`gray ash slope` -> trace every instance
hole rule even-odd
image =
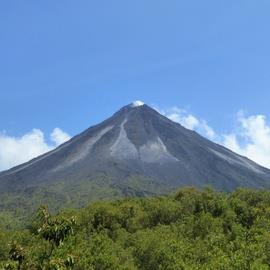
[[[85,186],[85,184],[95,180],[98,176],[102,176],[102,185],[107,185],[106,179],[110,179],[109,184],[127,190],[131,182],[126,179],[139,178],[154,185],[170,189],[183,186],[192,186],[201,187],[209,185],[219,190],[230,191],[238,187],[263,188],[270,188],[270,170],[262,167],[250,160],[204,138],[195,132],[187,129],[163,116],[147,105],[135,106],[131,104],[123,108],[108,119],[100,124],[90,128],[54,150],[28,162],[4,172],[0,173],[0,193],[11,192],[31,192],[39,187],[53,186],[61,183],[62,186],[69,185]],[[155,194],[154,188],[150,191],[145,186],[143,191]]]

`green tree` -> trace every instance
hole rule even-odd
[[[63,244],[64,240],[70,235],[73,234],[73,227],[74,227],[76,223],[74,217],[68,218],[70,219],[56,216],[51,216],[46,206],[43,206],[38,209],[37,215],[39,222],[39,226],[37,230],[38,234],[39,235],[44,239],[50,243],[51,247],[50,246],[50,251],[42,257],[42,263],[46,260],[50,260],[50,259],[55,248],[56,248]]]

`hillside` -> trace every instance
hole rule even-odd
[[[50,214],[45,207],[41,208],[33,218],[32,223],[27,230],[15,231],[0,228],[0,269],[16,269],[20,263],[21,270],[36,269],[44,269],[125,270],[151,270],[156,269],[165,270],[194,269],[210,270],[269,269],[270,265],[269,249],[270,245],[270,191],[264,191],[238,190],[229,194],[215,192],[209,189],[198,191],[193,188],[184,188],[172,195],[153,198],[133,198],[108,202],[96,202],[81,210],[63,210],[56,216]]]

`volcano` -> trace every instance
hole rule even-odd
[[[16,194],[17,198],[38,198],[60,202],[69,202],[71,206],[75,200],[79,199],[79,205],[88,200],[105,199],[118,196],[162,194],[183,186],[194,186],[200,188],[207,186],[223,191],[231,191],[239,187],[258,188],[270,188],[270,171],[254,162],[204,138],[195,132],[187,129],[165,117],[152,108],[140,102],[135,102],[122,108],[111,117],[98,125],[91,127],[54,150],[36,158],[24,164],[0,173],[0,198],[9,194]]]

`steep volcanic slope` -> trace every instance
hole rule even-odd
[[[220,190],[229,191],[241,186],[256,188],[270,188],[270,170],[262,167],[244,157],[240,156],[225,148],[212,142],[168,119],[146,105],[138,104],[131,104],[123,108],[107,120],[96,126],[90,128],[54,150],[29,162],[4,172],[0,173],[0,193],[25,193],[32,196],[36,192],[47,188],[48,196],[58,190],[57,196],[69,196],[75,192],[79,197],[87,197],[87,199],[100,198],[117,195],[142,194],[153,194],[165,192],[173,188],[188,185],[193,185],[199,187],[210,185]],[[69,200],[64,197],[56,200]],[[71,205],[73,200],[69,198]]]

